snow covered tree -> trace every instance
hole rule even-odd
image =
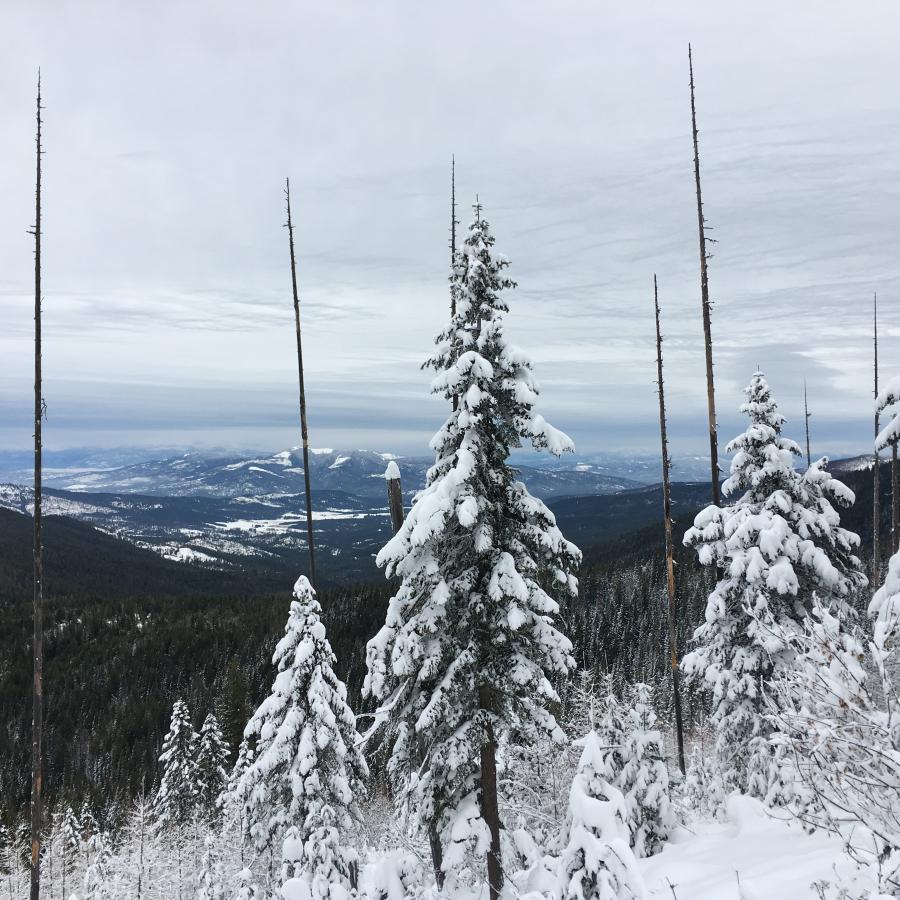
[[[674,823],[669,792],[669,777],[662,745],[662,736],[656,728],[656,715],[651,703],[649,686],[639,682],[633,687],[631,707],[628,712],[628,732],[623,752],[624,766],[621,775],[621,788],[624,796],[631,846],[638,857],[650,856],[659,851],[671,832]]]
[[[72,871],[80,846],[80,825],[77,815],[70,804],[66,804],[63,810],[60,823],[61,839],[60,843],[62,894],[63,898],[68,898],[67,883]]]
[[[83,900],[114,900],[116,894],[110,882],[110,859],[111,855],[108,837],[101,830],[91,836],[88,847],[88,864],[85,874]]]
[[[302,575],[296,582],[284,635],[277,646],[272,660],[278,671],[270,694],[257,709],[244,731],[246,740],[256,740],[256,752],[240,776],[235,792],[244,808],[245,822],[258,850],[268,848],[284,838],[287,828],[293,827],[303,845],[304,875],[311,881],[324,879],[330,884],[349,884],[349,868],[353,855],[346,848],[346,832],[358,816],[356,797],[363,792],[367,768],[359,747],[354,715],[347,704],[346,687],[334,673],[335,658],[320,619],[321,609],[310,582]]]
[[[625,712],[615,692],[613,676],[609,673],[604,676],[603,685],[603,693],[599,709],[596,714],[594,729],[600,743],[602,764],[600,772],[604,780],[611,785],[618,787],[622,784],[622,776],[625,766],[625,751],[626,735]]]
[[[402,583],[390,602],[384,627],[368,645],[364,692],[381,702],[374,729],[385,726],[390,755],[388,769],[398,804],[418,827],[436,829],[444,848],[444,870],[456,870],[468,850],[487,857],[490,892],[495,898],[502,882],[496,780],[496,747],[507,733],[528,744],[545,735],[562,744],[566,739],[549,708],[558,699],[549,679],[573,667],[570,642],[553,626],[560,596],[575,595],[579,551],[563,537],[550,510],[526,490],[507,461],[510,451],[526,442],[556,454],[573,449],[570,439],[549,425],[534,409],[538,393],[529,358],[506,342],[502,319],[508,308],[502,294],[515,283],[504,273],[510,262],[494,249],[494,239],[476,204],[476,217],[457,256],[453,276],[456,311],[427,365],[438,371],[431,390],[448,401],[459,398],[447,420],[430,442],[437,459],[400,530],[378,555],[377,562]]]
[[[852,594],[867,583],[855,552],[860,538],[841,527],[836,506],[850,506],[854,494],[825,470],[826,458],[812,464],[802,476],[794,469],[794,457],[800,455],[799,446],[781,435],[783,421],[763,373],[756,372],[746,390],[747,399],[740,409],[750,418],[749,428],[731,442],[726,450],[734,455],[723,493],[737,498],[731,507],[710,506],[699,513],[683,542],[696,548],[702,565],[717,567],[721,577],[708,600],[705,621],[694,633],[695,649],[684,658],[682,666],[688,678],[711,689],[714,707],[711,720],[717,731],[717,751],[726,787],[765,793],[756,781],[749,783],[751,761],[760,748],[753,738],[769,736],[763,713],[765,686],[775,674],[792,664],[795,654],[790,635],[800,630],[814,603],[819,601],[848,623],[853,620]],[[759,623],[773,623],[777,628],[761,628]]]
[[[605,767],[600,739],[596,732],[590,731],[584,741],[584,750],[571,788],[565,838],[565,848],[560,859],[560,887],[562,900],[638,900],[646,895],[635,857],[629,846],[629,832],[626,822],[625,802],[621,792],[607,781],[602,774]]]
[[[159,788],[155,800],[156,825],[161,829],[174,824],[184,824],[195,812],[198,799],[197,756],[197,736],[192,727],[188,707],[180,698],[173,706],[170,728],[164,740],[160,761],[163,770]]]
[[[200,731],[196,758],[198,798],[205,811],[210,814],[216,810],[218,799],[227,783],[228,775],[226,768],[229,752],[221,732],[216,716],[211,711],[206,717]]]

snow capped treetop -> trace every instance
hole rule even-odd
[[[397,463],[392,459],[387,466],[384,475],[385,480],[389,481],[393,480],[397,480],[401,478],[401,474]]]
[[[897,406],[892,415],[891,419],[876,437],[875,444],[875,450],[879,451],[896,442],[900,439],[900,406]],[[875,405],[875,413],[880,413],[889,407],[897,405],[900,401],[900,376],[896,376],[887,382],[876,398]]]
[[[163,771],[158,792],[154,803],[158,827],[184,823],[194,813],[198,796],[196,752],[198,737],[192,728],[188,706],[180,699],[174,702],[169,732],[164,739],[160,761]]]
[[[789,490],[793,484],[794,470],[793,458],[802,452],[797,444],[781,435],[784,418],[779,412],[764,374],[758,371],[754,373],[745,392],[747,399],[739,409],[750,418],[750,424],[746,430],[731,441],[725,451],[734,454],[731,465],[730,476],[723,485],[723,494],[727,497],[738,491],[748,491],[748,500],[761,500],[779,488]]]
[[[883,653],[893,648],[900,629],[900,552],[891,557],[888,572],[883,584],[874,595],[868,609],[869,615],[874,617],[874,643],[879,652]]]

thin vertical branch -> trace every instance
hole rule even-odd
[[[707,388],[708,422],[710,449],[712,501],[713,505],[719,505],[720,499],[717,430],[714,387],[710,305],[708,279],[708,260],[706,228],[702,201],[694,81],[692,62],[692,51],[689,43],[689,58],[690,88],[694,165],[699,241],[701,294],[703,329],[704,333]]]
[[[285,191],[289,240],[293,299],[295,318],[299,384],[299,399],[306,507],[307,536],[309,564],[309,579],[312,586],[316,587],[315,551],[314,546],[310,469],[309,464],[309,449],[301,329],[300,305],[296,271],[296,265],[290,199],[289,179],[286,179],[286,187]]]
[[[30,834],[31,844],[30,873],[30,900],[39,900],[41,852],[43,768],[42,764],[43,670],[43,550],[42,527],[42,421],[44,410],[42,391],[42,349],[41,228],[41,158],[42,154],[41,81],[39,71],[38,76],[36,119],[36,176],[34,237],[35,241],[35,281],[34,304],[35,337],[34,374],[34,465],[33,618],[33,663],[32,779]]]
[[[657,279],[654,273],[654,298],[657,358],[657,374],[663,481],[663,496],[668,602],[667,610],[676,734],[679,767],[683,775],[686,770],[685,761],[682,714],[680,690],[680,668],[677,644],[677,633],[676,622],[677,610],[674,563],[674,546],[671,507],[670,476],[670,462],[668,448],[663,372],[662,343],[658,297]]]
[[[806,379],[804,379],[804,414],[805,426],[806,446],[807,468],[811,466],[810,433],[809,422],[811,415],[808,408],[807,387]]]
[[[880,454],[876,445],[874,449],[873,480],[873,586],[880,586],[881,570],[880,524],[881,517],[880,494]],[[873,297],[873,333],[874,355],[874,395],[877,400],[879,390],[878,383],[878,342],[877,319],[877,292]],[[876,442],[880,429],[880,417],[876,402],[874,418],[874,427]]]
[[[898,471],[898,454],[897,439],[891,443],[891,467],[890,471],[891,477],[892,515],[892,554],[896,554],[900,545],[900,471]]]

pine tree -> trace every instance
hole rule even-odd
[[[235,790],[242,804],[250,834],[260,851],[283,839],[287,828],[294,826],[304,846],[304,873],[309,880],[349,884],[350,853],[341,849],[341,837],[358,817],[356,798],[363,791],[367,768],[359,748],[360,738],[356,730],[355,718],[347,703],[346,688],[334,673],[335,658],[320,619],[321,609],[309,581],[302,575],[295,585],[284,637],[279,641],[272,660],[278,671],[269,697],[259,706],[245,730],[246,740],[256,739],[256,751],[240,778]]]
[[[621,789],[624,796],[631,847],[639,858],[656,854],[668,838],[674,823],[669,792],[669,778],[660,733],[656,728],[656,715],[651,702],[649,685],[638,683],[633,686],[631,707],[628,712],[628,734],[625,742]]]
[[[224,740],[216,717],[211,711],[207,716],[200,730],[196,759],[198,800],[207,813],[213,813],[216,809],[218,800],[228,780],[228,774],[226,768],[229,752]]]
[[[583,753],[571,788],[564,849],[560,860],[561,900],[624,900],[644,897],[644,889],[635,858],[630,848],[624,798],[619,790],[609,783],[602,774],[605,767],[600,737],[592,730],[585,739]]]
[[[726,451],[734,454],[730,476],[723,488],[726,497],[737,496],[733,507],[709,506],[697,516],[683,543],[697,548],[701,564],[718,566],[721,577],[707,602],[706,621],[694,632],[695,649],[683,660],[683,670],[696,683],[704,683],[712,691],[714,708],[711,720],[717,730],[717,752],[727,788],[750,789],[748,765],[759,748],[752,740],[769,736],[762,714],[765,687],[774,674],[793,663],[790,631],[800,629],[816,598],[849,623],[853,620],[852,594],[867,582],[855,553],[860,538],[841,527],[836,506],[850,506],[854,494],[826,471],[827,458],[813,463],[802,476],[794,469],[794,457],[801,455],[797,444],[781,435],[783,421],[763,373],[756,372],[746,390],[747,400],[740,409],[751,419],[748,429],[732,441]],[[757,784],[755,792],[765,794]]]
[[[602,764],[599,771],[603,779],[618,788],[622,782],[622,776],[625,766],[625,752],[626,734],[625,713],[615,693],[613,676],[608,673],[604,676],[603,695],[593,728],[598,737]]]
[[[548,708],[558,700],[549,676],[565,674],[573,665],[570,642],[553,626],[560,596],[574,596],[580,551],[564,539],[546,505],[530,495],[507,462],[510,451],[525,442],[557,454],[572,449],[571,441],[534,411],[537,389],[528,357],[505,342],[502,317],[509,310],[501,294],[515,284],[505,273],[509,261],[494,249],[494,240],[478,206],[453,270],[456,313],[427,364],[437,371],[431,390],[457,406],[430,443],[437,458],[401,529],[377,556],[388,577],[400,577],[401,585],[390,602],[385,625],[368,646],[365,692],[382,703],[375,725],[386,725],[391,754],[388,768],[398,802],[422,828],[436,827],[443,844],[445,870],[455,870],[469,848],[487,857],[489,886],[494,899],[501,883],[495,747],[508,733],[528,744],[545,735],[561,743],[566,739]]]
[[[61,866],[62,894],[63,898],[67,898],[66,885],[80,846],[80,839],[81,827],[76,814],[70,804],[66,804],[62,813],[61,830]]]
[[[179,699],[173,706],[170,728],[164,740],[160,761],[163,770],[159,788],[154,803],[157,826],[162,829],[168,826],[184,824],[195,812],[198,800],[197,746],[198,738],[191,724],[189,711],[184,701]]]
[[[85,874],[83,900],[114,900],[115,894],[110,883],[110,860],[111,854],[107,835],[101,831],[94,834],[90,839],[88,849],[89,861]]]

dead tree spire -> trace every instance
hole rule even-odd
[[[808,469],[811,465],[810,435],[809,424],[809,420],[812,414],[810,413],[808,408],[807,387],[806,379],[804,377],[804,413],[805,429],[806,445],[807,467]]]
[[[875,587],[880,586],[881,564],[880,527],[881,516],[880,497],[880,454],[877,447],[877,439],[880,429],[880,417],[877,405],[877,399],[879,391],[878,380],[878,343],[877,320],[877,292],[873,297],[873,334],[874,356],[874,395],[876,399],[874,422],[876,445],[874,449],[873,480],[873,582]]]
[[[31,847],[30,862],[30,900],[39,900],[41,851],[43,766],[42,757],[43,692],[42,685],[43,659],[43,552],[42,529],[42,420],[44,413],[42,390],[42,339],[41,324],[42,302],[41,275],[41,163],[42,152],[41,80],[39,69],[38,76],[36,114],[36,180],[34,240],[35,280],[34,301],[35,341],[34,352],[34,463],[33,570],[33,707],[32,734],[32,780],[30,830]]]
[[[677,644],[676,614],[677,616],[673,531],[671,511],[670,472],[663,374],[662,343],[658,297],[657,279],[654,273],[654,300],[656,329],[657,373],[663,484],[663,496],[668,604],[667,611],[670,652],[678,762],[682,774],[686,772],[685,761],[681,701],[680,690],[680,667]]]
[[[286,179],[286,187],[285,191],[287,214],[286,226],[289,234],[289,240],[293,299],[295,318],[299,384],[299,399],[306,507],[307,536],[309,564],[309,580],[315,589],[316,577],[309,458],[309,448],[301,332],[300,306],[296,270],[296,265],[291,212],[289,179]]]
[[[702,315],[704,336],[707,389],[708,421],[710,452],[712,499],[713,505],[719,505],[720,498],[717,431],[715,402],[709,290],[708,283],[708,258],[706,228],[702,200],[694,82],[691,45],[689,44],[690,93],[694,158],[694,169],[698,222]]]

